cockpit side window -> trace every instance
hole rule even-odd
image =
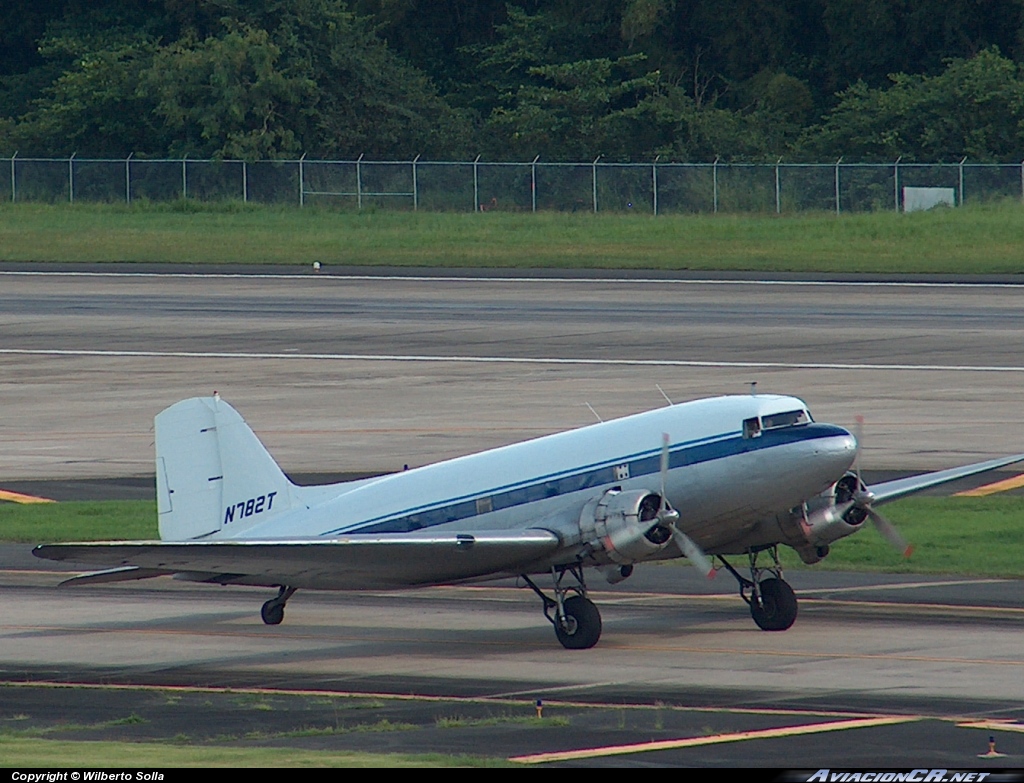
[[[759,436],[761,432],[761,427],[760,420],[757,416],[743,421],[743,438],[747,439]]]
[[[807,410],[796,410],[766,416],[762,417],[762,428],[765,430],[792,426],[809,423],[811,420]]]

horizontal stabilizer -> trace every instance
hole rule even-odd
[[[39,545],[32,552],[39,558],[104,565],[116,570],[131,567],[158,574],[186,572],[226,577],[218,581],[238,584],[275,585],[329,589],[365,589],[396,588],[461,581],[485,576],[520,573],[523,567],[551,555],[560,545],[560,538],[547,530],[477,532],[472,534],[441,534],[421,532],[404,534],[354,535],[330,539],[294,540],[205,540],[181,542],[100,542]]]
[[[868,488],[874,497],[873,505],[890,502],[926,489],[1023,461],[1024,454],[1015,455],[972,464],[964,466],[876,484]]]

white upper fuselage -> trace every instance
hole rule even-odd
[[[226,523],[212,538],[279,540],[289,538],[337,539],[355,533],[388,534],[422,530],[467,532],[548,527],[561,535],[586,502],[613,487],[661,491],[660,464],[663,432],[669,434],[669,468],[665,482],[668,501],[681,513],[679,527],[709,552],[731,552],[730,545],[744,540],[760,521],[788,511],[831,485],[851,466],[857,446],[852,435],[837,426],[810,422],[804,403],[797,398],[771,395],[750,395],[706,399],[671,406],[364,481],[296,489],[302,506],[265,521]],[[793,424],[772,415],[802,411],[803,417]]]

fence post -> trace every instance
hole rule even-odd
[[[304,207],[304,160],[307,154],[304,152],[298,161],[299,185],[299,203],[300,207]]]
[[[474,204],[473,211],[477,212],[481,210],[481,205],[479,200],[478,177],[478,166],[481,155],[478,154],[473,163],[473,177],[474,199]]]
[[[835,176],[834,180],[835,184],[835,204],[836,214],[840,215],[840,166],[843,156],[842,156],[835,162]]]
[[[537,200],[536,171],[537,163],[539,159],[539,155],[536,155],[531,165],[531,182],[532,204],[532,210],[535,214],[537,210]],[[1022,171],[1024,171],[1024,163],[1022,163]],[[1022,174],[1022,182],[1024,182],[1024,174]]]
[[[1024,161],[1021,161],[1021,198],[1024,202]],[[13,176],[13,158],[12,160],[12,178]]]
[[[359,211],[361,211],[362,205],[361,172],[361,165],[364,155],[362,152],[356,162],[357,184],[357,207]]]
[[[959,167],[959,206],[963,206],[964,192],[964,164],[967,159],[966,155],[960,162]]]
[[[242,181],[243,199],[243,203],[247,203],[248,200],[247,195],[247,162],[244,160],[242,160]]]
[[[602,155],[598,155],[592,163],[592,182],[593,204],[593,210],[596,215],[598,211],[597,184],[597,165]]]
[[[187,200],[187,173],[186,168],[187,152],[182,159],[182,201]]]
[[[412,174],[413,196],[413,200],[414,212],[418,210],[418,190],[417,167],[417,163],[420,157],[419,153],[412,161]]]
[[[716,215],[718,211],[718,180],[717,171],[719,159],[717,155],[713,163],[713,211]]]
[[[130,177],[130,161],[134,153],[132,151],[126,160],[126,191],[125,189],[126,197],[126,204],[130,204],[131,200]]]
[[[899,185],[898,172],[899,170],[898,165],[903,156],[899,156],[894,163],[894,204],[896,213],[900,211]]]
[[[657,155],[652,164],[652,180],[653,202],[653,215],[658,216],[658,191],[657,168],[657,163],[661,155]]]
[[[73,164],[74,159],[77,152],[74,152],[69,159],[69,203],[74,203],[74,187]]]
[[[15,160],[19,151],[15,151],[11,159],[11,199],[12,203],[16,202],[16,188],[15,165]],[[1022,162],[1022,185],[1024,185],[1024,162]]]
[[[776,214],[781,214],[781,204],[780,181],[780,169],[781,157],[779,157],[775,166]]]

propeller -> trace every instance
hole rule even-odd
[[[907,542],[891,522],[871,507],[875,497],[867,488],[861,477],[860,464],[860,458],[864,417],[857,414],[855,435],[857,442],[857,450],[854,461],[854,468],[857,484],[857,489],[852,495],[851,499],[853,506],[863,512],[872,523],[881,536],[897,551],[906,559],[913,553],[913,546]]]
[[[716,571],[712,562],[695,541],[677,528],[676,524],[680,517],[679,512],[669,507],[666,495],[666,480],[669,464],[669,448],[670,438],[668,433],[663,433],[660,470],[660,495],[661,499],[657,517],[658,522],[669,530],[675,543],[690,562],[708,578],[714,578]]]

